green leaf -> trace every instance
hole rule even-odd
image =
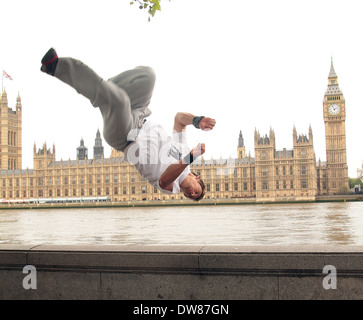
[[[161,7],[159,1],[160,0],[150,0],[153,4],[154,2],[153,8],[155,8],[155,12],[156,10],[161,11]]]
[[[154,7],[150,7],[148,11],[149,14],[153,17],[154,17],[156,10]]]

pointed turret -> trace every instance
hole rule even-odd
[[[99,129],[98,128],[96,135],[95,144],[93,149],[94,155],[94,159],[102,159],[104,156],[104,147],[102,145],[102,141]]]
[[[238,158],[245,158],[245,150],[244,141],[242,133],[242,131],[240,131],[238,141],[238,145],[237,150]]]
[[[5,111],[8,107],[8,105],[7,94],[5,88],[4,88],[0,98],[0,107],[5,109]]]
[[[22,111],[22,107],[20,94],[18,91],[18,95],[16,101],[16,110],[17,112],[21,112]]]
[[[5,99],[7,99],[7,95],[5,87],[4,88],[2,94],[2,98]]]
[[[335,72],[333,64],[333,60],[331,57],[331,66],[328,78],[337,78],[336,72]]]
[[[259,143],[260,135],[259,130],[258,132],[256,128],[255,127],[254,136],[254,140],[255,146]]]
[[[271,126],[270,128],[270,143],[272,143],[275,147],[275,133],[273,129],[272,128]]]
[[[343,95],[339,87],[338,81],[338,77],[335,71],[332,58],[331,59],[331,65],[329,74],[328,79],[328,87],[326,91],[325,95],[331,95],[340,96],[339,100],[345,99],[343,97]]]
[[[309,124],[309,140],[313,145],[313,134],[311,124]]]
[[[238,147],[243,147],[244,145],[244,141],[242,133],[242,131],[240,131],[238,141]]]
[[[88,159],[88,150],[86,146],[85,148],[83,137],[80,141],[80,145],[77,149],[77,159],[80,160],[84,160]]]
[[[37,150],[35,142],[34,145],[34,152],[33,157],[34,169],[39,169],[48,167],[50,164],[55,162],[55,147],[53,147],[53,154],[51,150],[52,149],[47,149],[47,145],[45,141],[42,147]]]
[[[293,142],[294,144],[297,140],[297,131],[295,125],[293,127]]]

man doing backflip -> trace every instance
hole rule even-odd
[[[149,107],[155,83],[155,72],[149,67],[139,67],[124,72],[108,80],[104,80],[91,69],[80,61],[72,58],[61,58],[52,47],[45,55],[41,61],[41,71],[53,76],[71,86],[78,92],[90,100],[93,106],[100,109],[103,119],[103,134],[107,143],[112,147],[123,152],[126,160],[134,164],[141,176],[164,193],[175,194],[181,189],[186,197],[198,201],[202,199],[205,192],[204,184],[198,175],[191,172],[189,166],[194,160],[205,152],[205,145],[201,144],[189,151],[186,145],[185,132],[187,125],[194,125],[197,129],[212,130],[216,123],[214,119],[202,116],[195,116],[189,113],[178,112],[175,117],[172,137],[168,137],[164,129],[158,124],[144,119],[151,114]]]

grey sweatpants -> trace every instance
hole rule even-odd
[[[155,72],[149,67],[139,67],[122,73],[106,81],[99,76],[91,69],[86,65],[80,61],[72,58],[59,58],[54,76],[72,87],[78,92],[90,100],[93,106],[100,109],[103,119],[103,134],[104,138],[109,145],[117,150],[124,151],[129,141],[134,141],[140,128],[142,127],[143,119],[150,115],[152,111],[148,108],[152,95],[155,82]]]

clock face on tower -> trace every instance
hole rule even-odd
[[[335,115],[339,114],[340,110],[340,109],[339,105],[335,104],[331,104],[333,105],[330,105],[328,110],[331,115]]]

